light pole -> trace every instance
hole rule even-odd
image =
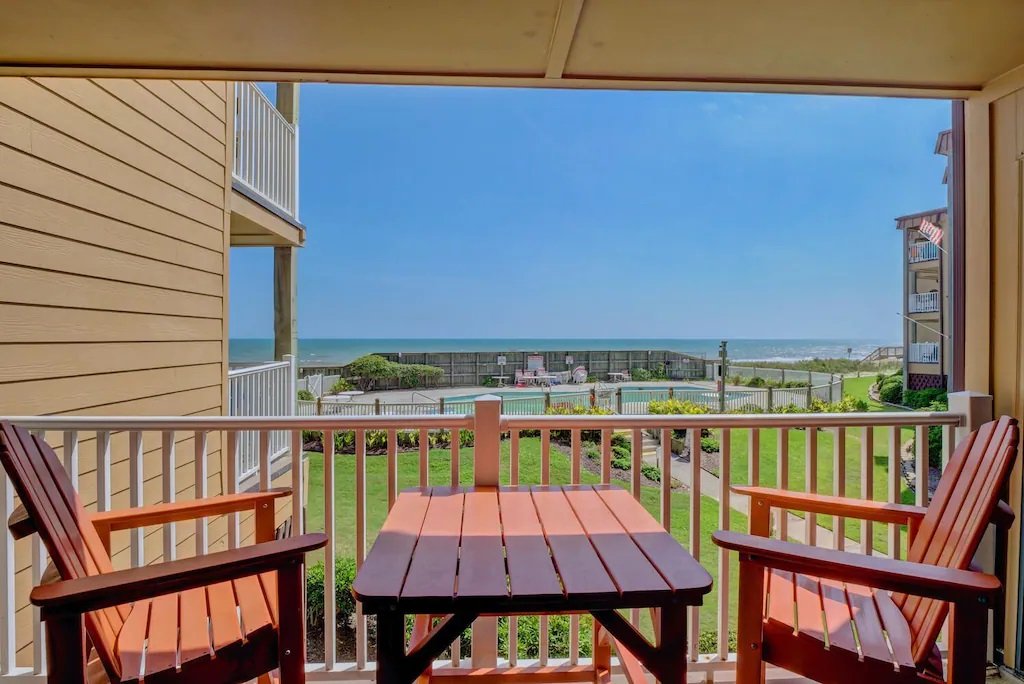
[[[720,344],[719,354],[720,358],[720,375],[718,388],[719,392],[719,413],[725,413],[726,398],[725,385],[727,374],[727,341],[723,340]]]

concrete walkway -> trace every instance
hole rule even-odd
[[[718,476],[702,468],[700,472],[700,493],[721,502],[721,481]],[[684,461],[680,455],[673,454],[671,460],[672,477],[692,490],[691,465],[689,461]],[[803,543],[806,539],[806,520],[792,513],[787,513],[788,539]],[[732,494],[729,498],[730,508],[749,517],[749,497]],[[656,440],[645,436],[644,462],[656,465],[661,464],[661,446],[657,445],[653,450],[647,445],[647,439]],[[828,528],[817,525],[817,546],[833,548],[833,532]],[[860,542],[847,537],[844,542],[845,551],[860,552]],[[882,555],[876,549],[871,552],[875,555]]]

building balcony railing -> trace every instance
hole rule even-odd
[[[916,263],[935,260],[939,259],[939,250],[936,244],[929,242],[920,242],[909,246],[909,263]]]
[[[924,342],[922,343],[911,343],[909,347],[908,361],[912,363],[919,363],[936,364],[940,362],[940,348],[938,343],[930,342]]]
[[[916,293],[909,296],[908,309],[910,313],[921,313],[938,312],[940,308],[940,297],[938,292],[928,292],[924,293]]]
[[[235,82],[235,111],[233,179],[294,220],[298,218],[298,143],[296,126],[288,122],[256,84],[251,82]]]
[[[224,462],[226,486],[230,491],[243,464],[240,449],[249,433],[257,435],[256,476],[262,490],[283,477],[295,491],[289,506],[292,533],[323,529],[328,537],[325,572],[308,575],[324,583],[317,593],[327,599],[308,606],[308,623],[324,626],[309,635],[310,671],[316,680],[374,681],[373,634],[357,605],[353,613],[334,567],[341,561],[361,564],[400,488],[473,483],[465,449],[473,443],[469,458],[500,458],[499,464],[473,464],[473,468],[499,468],[503,484],[609,483],[626,488],[700,560],[716,580],[705,606],[690,608],[691,672],[703,672],[706,678],[736,669],[729,635],[735,627],[738,586],[729,580],[737,558],[710,542],[710,528],[746,530],[746,499],[730,494],[730,486],[777,477],[785,487],[791,472],[806,472],[806,491],[832,491],[856,498],[873,498],[876,482],[889,482],[888,501],[898,503],[903,495],[902,445],[913,435],[916,441],[914,488],[917,505],[928,505],[928,429],[940,427],[944,464],[954,442],[956,427],[970,423],[970,417],[955,413],[900,412],[661,415],[508,415],[486,398],[476,401],[474,414],[252,417],[18,417],[10,419],[57,445],[68,472],[90,510],[110,510],[113,490],[119,506],[143,504],[143,493],[161,492],[165,501],[204,497],[215,465]],[[7,530],[0,535],[0,592],[0,620],[18,633],[0,642],[0,674],[43,681],[42,649],[27,646],[42,643],[43,629],[37,608],[33,620],[15,620],[15,613],[27,604],[27,587],[38,582],[48,560],[43,545],[17,547],[18,558]],[[507,618],[507,638],[497,653],[496,668],[572,667],[588,660],[587,619],[576,616],[563,622],[541,616],[537,650],[537,629],[516,626],[529,618]],[[173,557],[204,553],[220,543],[237,548],[251,533],[251,522],[232,515],[129,531],[127,563],[137,566]],[[899,526],[832,519],[830,527],[783,512],[773,525],[776,537],[795,537],[809,544],[898,557],[906,552],[906,531]],[[644,436],[669,445],[684,429],[691,453],[700,453],[702,430],[710,430],[720,446],[717,472],[702,472],[701,458],[644,460]],[[471,642],[455,644],[446,666],[471,672]],[[0,472],[0,519],[8,520],[14,509],[11,482]],[[283,433],[288,450],[273,468],[272,433]],[[612,442],[623,432],[632,440],[625,453]],[[858,480],[832,480],[832,473],[861,472]],[[115,484],[110,475],[122,467],[132,476]],[[323,452],[302,453],[311,441],[322,443]],[[19,568],[32,568],[33,578],[17,578]],[[112,472],[111,444],[119,445]],[[837,540],[831,530],[846,530]]]

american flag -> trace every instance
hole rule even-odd
[[[923,235],[931,242],[937,245],[940,245],[944,234],[944,231],[940,228],[926,219],[923,219],[918,230]]]

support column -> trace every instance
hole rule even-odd
[[[290,246],[274,247],[274,327],[275,359],[281,360],[288,354],[298,357],[297,314],[297,248]]]
[[[474,403],[474,484],[478,486],[495,487],[500,484],[500,446],[501,398],[495,395],[485,395],[477,398]],[[479,617],[473,622],[472,633],[472,667],[477,668],[493,668],[497,666],[498,631],[496,617]]]

